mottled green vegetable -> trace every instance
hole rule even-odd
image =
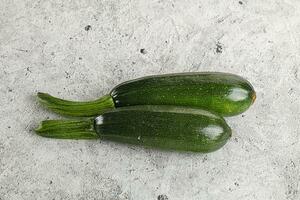
[[[66,139],[92,139],[97,138],[95,132],[102,139],[154,148],[182,151],[207,152],[215,151],[223,146],[231,136],[231,130],[223,118],[215,114],[208,111],[186,107],[166,106],[129,106],[105,112],[93,120],[89,119],[85,120],[50,120],[42,122],[41,126],[35,131],[40,135],[46,137]]]
[[[213,111],[223,116],[231,116],[239,114],[247,110],[254,101],[256,97],[255,91],[249,82],[241,77],[236,75],[226,73],[214,72],[205,72],[201,73],[187,73],[150,76],[122,83],[114,88],[110,93],[110,95],[106,95],[95,101],[87,102],[76,102],[68,101],[56,98],[44,93],[38,93],[38,96],[42,103],[52,110],[58,113],[69,116],[95,116],[102,113],[107,110],[117,107],[123,107],[137,105],[167,105],[186,106],[200,108]]]

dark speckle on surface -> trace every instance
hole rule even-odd
[[[54,181],[50,180],[49,184],[52,184],[53,182]]]
[[[168,197],[166,195],[162,194],[158,196],[157,199],[158,200],[168,200]]]
[[[223,47],[222,47],[221,43],[218,42],[216,45],[216,53],[222,53],[222,51]]]
[[[17,51],[26,52],[26,53],[30,51],[29,50],[23,49],[16,49]]]
[[[66,78],[67,79],[69,79],[71,77],[69,73],[66,71],[65,70]]]
[[[12,126],[8,126],[8,129],[12,128],[10,127]]]
[[[239,1],[239,4],[242,5],[244,3],[241,1]]]
[[[143,47],[141,50],[140,48],[140,53],[145,54],[147,53],[145,49]]]
[[[91,25],[87,25],[86,27],[85,25],[85,30],[88,31],[92,29]]]
[[[32,72],[28,66],[26,69],[27,72],[25,74],[26,77],[29,73],[33,73]]]
[[[77,58],[80,60],[82,60],[82,57]]]
[[[12,89],[8,89],[8,92],[12,92],[13,90]]]

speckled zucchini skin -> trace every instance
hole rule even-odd
[[[222,147],[231,136],[231,130],[223,118],[211,112],[203,110],[185,107],[165,106],[131,106],[129,107],[120,108],[110,111],[108,111],[97,117],[94,122],[94,129],[101,139],[144,146],[148,147],[181,151],[206,152],[214,151]]]
[[[248,81],[239,76],[227,73],[213,72],[205,72],[203,73],[187,73],[150,76],[122,83],[116,87],[108,94],[103,96],[96,100],[83,102],[79,102],[61,99],[42,92],[38,92],[38,98],[40,102],[51,110],[62,115],[77,117],[93,117],[115,108],[139,105],[168,105],[194,107],[215,112],[222,116],[230,116],[237,115],[247,110],[254,101],[256,97],[254,89]]]
[[[239,114],[248,109],[255,99],[255,91],[249,82],[242,77],[232,74],[216,72],[203,72],[201,73],[191,73],[171,74],[151,76],[125,82],[115,87],[111,92],[115,107],[120,107],[138,105],[171,105],[197,107],[216,112],[223,116],[231,116]]]

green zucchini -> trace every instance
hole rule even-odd
[[[50,120],[44,121],[36,131],[40,135],[44,137],[67,139],[95,139],[97,138],[147,147],[171,150],[201,152],[209,152],[214,151],[222,147],[231,136],[231,130],[224,119],[216,114],[208,111],[186,107],[169,106],[161,105],[153,106],[132,106],[120,108],[105,112],[94,119],[72,120]]]
[[[256,97],[255,91],[249,82],[241,77],[236,75],[226,73],[214,72],[205,72],[201,73],[191,73],[171,74],[151,76],[145,77],[122,83],[114,88],[109,95],[106,95],[97,100],[88,102],[76,102],[60,99],[44,93],[38,93],[39,100],[50,109],[58,113],[69,116],[96,116],[107,110],[118,107],[122,107],[138,105],[167,105],[186,106],[205,109],[213,111],[222,116],[231,116],[239,114],[247,110],[254,101]]]

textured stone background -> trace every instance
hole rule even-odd
[[[22,199],[29,200],[35,199],[66,200],[76,199],[133,200],[194,200],[198,199],[221,200],[300,200],[300,148],[299,144],[300,120],[300,69],[300,0],[294,0],[220,0],[171,0],[167,1],[157,0],[89,0],[85,1],[71,0],[38,1],[2,0],[0,4],[0,194],[0,200]],[[37,91],[44,91],[64,98],[82,100],[94,99],[109,92],[112,87],[121,82],[145,75],[178,72],[184,71],[222,71],[240,74],[252,82],[257,92],[257,101],[247,112],[240,116],[228,118],[228,122],[234,130],[233,137],[223,149],[211,154],[201,154],[164,152],[100,141],[66,141],[46,139],[36,136],[32,130],[43,119],[59,117],[40,107],[34,96]]]

